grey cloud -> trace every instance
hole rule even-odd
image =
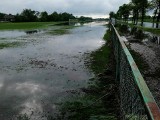
[[[28,8],[39,11],[46,11],[50,13],[54,11],[61,12],[67,12],[72,13],[76,15],[92,15],[90,14],[100,15],[109,14],[110,11],[117,11],[118,7],[123,4],[126,3],[127,3],[131,0],[11,0],[3,0],[3,3],[1,0],[0,5],[0,12],[10,13],[15,14],[21,12],[23,9]]]

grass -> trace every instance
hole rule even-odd
[[[0,23],[0,30],[7,30],[20,29],[20,30],[23,29],[34,29],[46,27],[50,25],[54,25],[62,23],[65,23],[63,22],[24,22],[20,23]]]
[[[108,67],[108,65],[114,66],[114,59],[111,58],[111,51],[109,39],[110,37],[110,33],[108,30],[104,36],[104,38],[107,42],[106,44],[89,55],[89,62],[86,63],[89,68],[90,69],[94,72],[96,77],[91,79],[90,80],[89,86],[86,88],[82,88],[83,94],[84,95],[79,95],[76,99],[68,101],[61,103],[60,108],[60,114],[58,117],[59,119],[72,120],[117,120],[117,111],[116,107],[117,105],[115,96],[116,92],[114,90],[115,85],[113,77],[114,79],[114,68],[112,67]],[[111,69],[112,73],[111,71],[107,76],[107,70],[105,69]],[[106,96],[102,98],[105,94]]]
[[[97,74],[98,73],[102,73],[104,71],[107,64],[109,60],[109,55],[111,51],[110,46],[109,48],[108,43],[107,43],[102,46],[102,47],[95,51],[91,53],[90,58],[91,58],[90,62],[91,60],[91,64],[90,66],[93,71],[93,72]],[[110,37],[110,33],[111,32],[107,31],[103,38],[105,41],[109,41]]]
[[[155,34],[160,35],[160,29],[156,28],[152,28],[144,27],[136,25],[135,25],[132,23],[128,23],[128,25],[132,28],[135,26],[140,29],[144,31],[145,31]]]
[[[160,35],[160,29],[158,28],[154,28],[144,27],[137,25],[132,24],[134,23],[129,23],[121,21],[122,24],[128,25],[132,28],[135,26],[136,27],[144,31],[145,31],[155,34]]]
[[[23,43],[17,42],[13,42],[9,43],[0,43],[0,49],[13,47],[16,47],[22,44]]]
[[[141,27],[142,30],[153,33],[154,34],[160,35],[160,29],[152,28],[143,27],[142,29]]]
[[[62,26],[58,29],[52,30],[51,29],[48,33],[52,35],[60,35],[69,34],[69,32],[70,34],[69,29],[72,29],[76,26],[72,26],[66,25],[67,26]]]
[[[69,34],[69,31],[65,29],[55,29],[57,30],[52,30],[48,32],[49,34],[54,35],[58,35]]]

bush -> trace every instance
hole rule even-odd
[[[131,30],[131,33],[129,34],[133,35],[137,32],[138,28],[137,27],[133,27]]]
[[[125,34],[129,32],[129,28],[128,25],[121,25],[120,24],[119,29],[120,32]]]
[[[143,39],[145,35],[144,36],[143,30],[139,29],[135,32],[135,34],[134,35],[136,39],[138,39],[142,40]]]

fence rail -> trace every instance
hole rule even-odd
[[[120,119],[125,120],[160,120],[160,110],[153,97],[140,72],[130,53],[125,44],[123,40],[120,36],[115,28],[111,23],[110,25],[111,35],[111,39],[113,43],[114,53],[116,61],[116,81],[119,86],[119,90],[120,106]]]

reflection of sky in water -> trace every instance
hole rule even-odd
[[[39,120],[46,119],[46,115],[52,115],[57,112],[55,103],[61,102],[68,98],[71,93],[70,91],[75,91],[79,88],[87,86],[88,79],[92,78],[93,74],[88,70],[84,64],[84,54],[94,50],[98,48],[103,44],[102,39],[106,28],[103,26],[97,25],[93,24],[87,24],[82,27],[78,27],[71,30],[71,34],[64,35],[60,36],[54,36],[48,35],[44,33],[40,34],[34,34],[29,36],[25,36],[17,39],[24,39],[29,42],[26,45],[15,48],[9,48],[0,50],[0,97],[1,95],[0,104],[0,119],[4,119],[7,120],[12,117],[18,114],[28,114],[32,120]]]
[[[13,38],[25,35],[27,34],[23,31],[0,31],[0,38]]]

